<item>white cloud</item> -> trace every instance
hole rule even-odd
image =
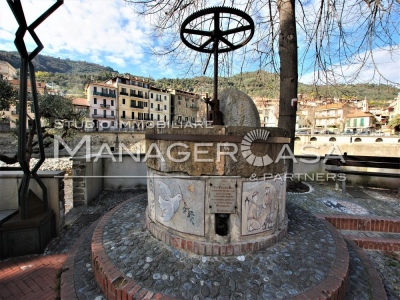
[[[68,57],[72,59],[76,57],[84,58],[108,66],[128,66],[124,61],[134,64],[141,64],[145,53],[145,46],[152,42],[148,37],[148,29],[146,24],[138,21],[130,7],[123,0],[77,1],[68,0],[42,23],[35,31],[45,48],[40,53],[55,56],[59,56]],[[0,1],[0,41],[4,50],[14,50],[9,48],[18,26],[10,9],[5,1]],[[49,7],[54,3],[54,1],[44,0],[38,1],[26,0],[21,2],[29,25],[33,21]],[[36,46],[32,40],[25,40],[30,51]],[[5,44],[9,46],[4,49]]]
[[[361,62],[350,64],[345,64],[342,66],[334,66],[329,73],[328,78],[329,82],[344,83],[349,83],[353,82],[360,83],[388,83],[386,80],[390,81],[389,83],[395,83],[398,85],[400,82],[400,46],[397,46],[394,51],[389,51],[389,48],[376,49],[371,53],[361,53],[358,57],[362,57],[366,54],[367,58],[365,62]],[[314,82],[325,83],[326,79],[325,77],[318,79],[318,72],[310,72],[302,75],[299,79],[300,82],[309,84]],[[350,61],[357,61],[354,57]],[[331,75],[335,73],[335,78]]]

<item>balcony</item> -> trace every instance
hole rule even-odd
[[[131,97],[144,98],[143,95],[131,93],[130,96]]]
[[[144,109],[144,107],[142,106],[136,105],[132,105],[130,106],[131,108]]]
[[[103,116],[105,115],[92,114],[92,118],[104,118],[109,119],[113,119],[117,118],[115,116],[107,115]]]
[[[108,104],[100,104],[100,107],[106,108],[110,108],[110,105]]]
[[[155,111],[160,111],[160,112],[164,110],[161,108],[155,108]]]
[[[116,95],[114,94],[105,93],[94,91],[93,90],[92,94],[98,96],[108,97],[112,98],[116,98]]]
[[[121,91],[120,94],[120,95],[124,95],[128,96],[128,93],[126,92]]]

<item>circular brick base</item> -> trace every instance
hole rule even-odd
[[[108,220],[127,202],[124,202],[106,214],[99,222],[94,232],[92,240],[92,266],[96,280],[108,300],[117,299],[173,299],[173,298],[151,290],[142,286],[140,281],[138,282],[127,276],[119,270],[108,256],[103,245],[103,232]],[[301,294],[295,296],[290,299],[344,299],[348,279],[349,265],[349,254],[346,244],[344,240],[330,223],[322,219],[321,220],[328,228],[335,242],[336,254],[334,261],[333,266],[327,276],[317,284]],[[185,245],[179,248],[188,250],[187,240]],[[223,248],[219,247],[216,251],[220,254]],[[256,251],[254,248],[258,246],[252,245],[252,251]],[[161,232],[161,240],[164,236]],[[230,251],[234,251],[234,246]]]
[[[166,244],[177,249],[187,251],[198,255],[219,256],[234,256],[247,254],[256,252],[260,250],[265,249],[275,244],[280,241],[286,236],[287,230],[287,221],[285,222],[284,227],[276,233],[265,238],[254,239],[253,241],[237,243],[232,243],[225,245],[209,242],[189,239],[179,236],[173,234],[152,221],[146,213],[146,225],[148,229],[152,234],[155,237]]]

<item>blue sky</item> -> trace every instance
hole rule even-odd
[[[121,73],[128,72],[135,75],[157,78],[166,77],[171,78],[182,77],[183,73],[176,70],[175,66],[150,54],[149,46],[155,47],[163,41],[150,38],[150,25],[135,15],[133,9],[122,0],[65,0],[63,5],[37,28],[36,32],[45,47],[40,54],[75,60],[83,60],[111,67]],[[13,42],[17,24],[6,1],[0,0],[0,50],[15,51],[16,49]],[[394,52],[392,56],[387,55],[384,51],[376,50],[375,63],[384,67],[382,68],[384,75],[392,81],[400,83],[400,51]],[[23,7],[29,24],[54,3],[54,0],[22,0]],[[311,82],[315,74],[305,67],[300,79],[301,82]],[[374,75],[372,68],[366,67],[359,75],[361,81],[368,81],[370,77]],[[33,42],[27,37],[28,50],[33,48]],[[344,65],[344,68],[350,71],[356,67],[353,65]],[[250,65],[243,71],[252,71],[256,68]],[[310,54],[308,61],[313,58]]]

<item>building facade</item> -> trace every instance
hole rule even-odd
[[[3,61],[0,61],[0,77],[4,79],[5,80],[10,80],[17,79],[17,73],[16,69],[7,62]]]
[[[170,90],[171,98],[171,104],[172,108],[171,117],[171,122],[175,124],[182,124],[190,122],[194,123],[201,120],[201,116],[199,115],[201,102],[200,99],[200,95],[193,93],[175,89]]]
[[[139,129],[142,121],[149,119],[149,83],[141,79],[134,77],[130,77],[126,78],[121,76],[117,76],[105,82],[115,87],[117,92],[117,112],[118,128],[126,130],[131,129]]]
[[[117,115],[117,88],[109,84],[103,83],[92,83],[87,86],[86,92],[87,94],[87,99],[90,106],[90,117],[93,123],[92,127],[96,130],[112,130],[118,128]]]
[[[168,125],[171,121],[171,94],[166,90],[161,89],[153,87],[150,87],[150,108],[149,112],[150,116],[150,120],[166,122]]]

